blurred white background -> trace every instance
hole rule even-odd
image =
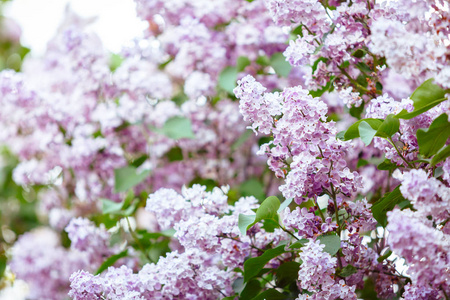
[[[63,19],[66,5],[69,4],[74,12],[83,17],[90,17],[97,16],[96,22],[92,24],[90,28],[98,34],[102,40],[106,48],[112,52],[118,52],[123,44],[135,37],[140,35],[146,26],[146,23],[138,19],[135,12],[135,5],[133,0],[14,0],[5,7],[5,15],[17,21],[22,30],[22,36],[21,41],[24,46],[31,48],[31,54],[35,57],[40,55],[45,51],[47,42],[52,38]]]

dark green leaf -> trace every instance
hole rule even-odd
[[[371,73],[372,71],[368,65],[363,62],[358,62],[360,63],[356,64],[357,68],[361,70],[363,72],[367,73]],[[365,83],[367,84],[367,80]]]
[[[271,219],[264,219],[262,228],[267,232],[274,232],[276,228],[278,228],[280,227],[278,221]]]
[[[253,298],[258,295],[258,294],[261,290],[261,284],[258,280],[254,279],[246,283],[244,288],[241,293],[239,299],[242,300],[248,300]]]
[[[396,169],[398,167],[397,164],[393,163],[388,159],[386,159],[377,166],[378,170],[386,170],[390,171]]]
[[[339,68],[344,69],[346,69],[348,66],[349,68],[350,62],[348,61],[344,61],[339,67]]]
[[[112,266],[115,262],[121,258],[126,257],[128,254],[128,250],[125,250],[117,254],[111,256],[103,262],[101,266],[98,269],[95,274],[96,275],[100,274],[102,272],[108,268],[108,267]]]
[[[269,66],[270,64],[270,59],[266,56],[261,56],[257,57],[257,58],[255,62],[260,65],[263,66]]]
[[[283,77],[287,77],[290,73],[292,67],[281,52],[279,53],[274,53],[270,59],[270,64],[278,75]]]
[[[317,59],[312,66],[312,72],[315,72],[319,63],[322,62],[327,63],[328,59],[324,57],[321,57]]]
[[[293,261],[289,261],[284,263],[275,271],[276,275],[276,282],[277,286],[284,287],[288,285],[293,282],[296,282],[298,279],[298,274],[300,266],[300,263]]]
[[[359,131],[359,127],[360,123],[364,121],[365,122],[369,124],[374,130],[378,130],[379,126],[381,125],[383,121],[379,119],[367,118],[369,119],[363,119],[359,120],[352,125],[345,131],[344,138],[345,140],[349,140],[360,137]]]
[[[282,245],[275,248],[266,250],[261,256],[248,259],[244,262],[244,282],[247,282],[254,277],[258,275],[258,274],[270,260],[276,257],[285,252],[285,245]]]
[[[293,36],[294,35],[298,35],[302,36],[302,32],[303,34],[302,30],[303,24],[302,24],[298,26],[292,31]]]
[[[366,51],[362,49],[358,49],[352,53],[352,57],[353,56],[357,58],[362,58],[366,53]]]
[[[382,91],[383,89],[383,87],[381,83],[377,81],[375,85],[377,91]]]
[[[385,227],[387,223],[386,213],[394,208],[396,204],[401,201],[405,200],[400,191],[400,186],[397,186],[393,191],[384,195],[380,200],[373,204],[371,209],[374,217],[379,223],[381,226]]]
[[[434,120],[430,126],[427,130],[419,129],[417,132],[417,139],[419,146],[419,153],[425,157],[429,157],[435,154],[444,146],[450,135],[450,124],[448,121],[448,114],[444,113]]]
[[[234,89],[237,85],[237,79],[238,71],[236,67],[227,66],[222,72],[221,72],[218,79],[218,83],[221,88],[231,94],[235,94],[233,92]]]
[[[361,139],[367,147],[369,145],[375,136],[375,135],[377,132],[376,130],[371,127],[371,125],[363,120],[359,125],[358,127],[359,133]]]
[[[206,191],[212,191],[216,186],[217,188],[218,184],[215,180],[211,179],[206,179],[198,177],[195,177],[189,184],[190,188],[191,187],[195,184],[199,184],[206,187]]]
[[[290,249],[302,248],[305,244],[309,242],[309,240],[307,239],[301,239],[297,241],[289,246]]]
[[[353,105],[349,110],[350,115],[358,119],[361,119],[361,115],[364,110],[364,103],[361,104],[361,105],[357,107]]]
[[[114,170],[115,178],[115,193],[126,191],[140,183],[146,179],[150,173],[150,170],[145,170],[139,173],[138,173],[137,169],[131,166],[129,166],[122,168]]]
[[[280,206],[280,202],[278,198],[274,196],[270,196],[264,200],[260,206],[257,210],[256,213],[255,223],[260,221],[264,219],[272,219],[276,220],[278,215],[277,214],[278,209]]]
[[[1,280],[3,276],[6,269],[7,259],[5,255],[3,254],[1,254],[0,257],[0,280]]]
[[[410,98],[414,103],[414,110],[409,113],[405,110],[402,111],[395,117],[403,119],[410,119],[428,110],[446,100],[445,95],[448,91],[444,90],[437,85],[433,83],[434,79],[432,78],[426,81],[416,89]]]
[[[431,163],[434,166],[440,162],[444,160],[448,157],[450,156],[450,146],[447,146],[441,150],[432,158]]]
[[[166,154],[166,155],[170,162],[177,161],[182,161],[183,159],[183,155],[182,151],[180,147],[172,147]]]
[[[238,57],[236,65],[237,71],[238,73],[243,71],[247,66],[251,64],[250,60],[249,58],[244,56],[239,56],[241,57]]]
[[[393,253],[391,252],[393,251],[389,250],[387,251],[383,254],[384,255],[378,257],[377,260],[377,261],[381,263],[386,259]]]
[[[325,245],[325,247],[323,251],[328,253],[332,256],[336,254],[340,248],[341,246],[341,242],[339,236],[335,234],[331,234],[327,235],[323,235],[318,237],[320,243]]]
[[[265,291],[252,299],[253,300],[281,300],[288,299],[288,296],[285,295],[279,292],[275,289],[269,289]]]
[[[359,159],[357,163],[357,168],[359,168],[365,166],[369,164],[369,161],[368,161],[364,159]]]
[[[350,265],[345,266],[343,269],[339,270],[338,275],[342,277],[347,277],[354,274],[358,272],[358,270],[353,266],[349,264]]]
[[[383,122],[379,127],[376,133],[376,136],[386,138],[390,137],[396,133],[399,129],[400,123],[398,119],[393,117],[395,116],[391,114],[387,116]]]

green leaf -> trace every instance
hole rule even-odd
[[[231,94],[235,94],[233,92],[234,89],[237,85],[237,79],[238,71],[236,67],[228,66],[220,73],[218,80],[219,87]]]
[[[288,299],[289,297],[281,293],[275,289],[268,289],[252,299],[253,300],[281,300]]]
[[[376,133],[376,136],[386,138],[390,137],[396,133],[399,129],[400,125],[400,121],[391,114],[387,116],[383,122],[379,127]]]
[[[342,140],[344,141],[345,139],[345,135],[346,131],[341,131],[337,133],[336,136],[337,139]]]
[[[260,206],[257,210],[255,216],[251,215],[246,215],[240,214],[239,217],[238,226],[242,234],[245,235],[248,229],[249,229],[254,225],[259,222],[263,220],[269,220],[274,221],[270,224],[266,224],[268,225],[267,230],[273,229],[274,223],[278,224],[278,214],[277,212],[280,206],[280,202],[278,198],[274,196],[270,196],[264,200]]]
[[[170,138],[177,140],[182,138],[186,138],[193,139],[195,138],[192,128],[191,120],[187,118],[183,117],[176,116],[171,118],[166,121],[162,129],[161,133],[165,135]]]
[[[246,235],[247,229],[250,226],[255,223],[255,221],[256,215],[249,215],[239,214],[238,221],[238,226],[242,235]]]
[[[276,277],[276,282],[277,286],[284,287],[290,284],[290,283],[295,282],[298,280],[298,274],[300,266],[300,263],[293,261],[289,261],[284,263],[275,271]]]
[[[270,59],[270,64],[278,75],[282,77],[287,77],[290,73],[292,67],[281,52],[272,55]]]
[[[258,199],[261,200],[265,198],[265,196],[264,187],[260,181],[254,178],[252,178],[240,184],[239,188],[239,192],[240,192],[242,196],[253,196]]]
[[[387,223],[386,213],[394,208],[396,204],[404,200],[405,200],[400,191],[400,186],[397,186],[393,191],[385,194],[380,200],[373,204],[371,209],[374,217],[384,228]]]
[[[280,213],[286,208],[290,205],[293,199],[292,198],[290,199],[286,199],[280,206],[277,211],[277,213]]]
[[[435,154],[444,146],[450,135],[450,124],[448,121],[448,114],[444,113],[434,120],[430,126],[427,130],[421,129],[417,130],[417,139],[419,146],[419,153],[425,157],[429,157]]]
[[[342,277],[347,277],[352,275],[358,272],[358,270],[353,266],[349,264],[348,265],[343,268],[344,269],[339,270],[338,275]]]
[[[238,57],[236,65],[237,71],[238,73],[243,71],[245,68],[251,64],[251,62],[249,58],[245,56],[241,56],[239,57]]]
[[[357,163],[357,168],[359,168],[365,166],[369,164],[369,161],[368,161],[364,159],[359,159]]]
[[[6,269],[7,261],[7,257],[3,254],[1,254],[0,257],[0,280],[1,280],[3,276]]]
[[[367,147],[369,145],[375,136],[377,132],[376,130],[371,127],[371,125],[363,120],[359,125],[358,127],[359,133],[361,139]]]
[[[320,242],[320,243],[325,245],[325,247],[323,251],[328,253],[332,256],[336,254],[340,248],[341,247],[341,243],[340,238],[338,235],[334,234],[330,234],[328,235],[324,235],[317,237]]]
[[[242,300],[247,300],[252,299],[256,296],[258,295],[262,288],[261,289],[261,284],[258,280],[254,279],[246,283],[246,284],[240,295],[239,299]]]
[[[267,56],[263,55],[265,56],[258,56],[255,62],[260,65],[263,66],[269,66],[270,64],[270,60]]]
[[[369,124],[374,130],[378,130],[383,121],[379,119],[367,118],[369,119],[363,119],[359,120],[352,125],[345,131],[344,138],[345,140],[349,140],[360,137],[359,131],[359,127],[360,123],[364,121],[365,122]]]
[[[258,274],[270,260],[276,257],[285,252],[285,245],[282,245],[275,248],[266,250],[261,256],[248,259],[244,262],[244,282],[247,282],[254,277],[258,275]]]
[[[361,119],[361,115],[364,110],[364,103],[361,104],[361,105],[357,107],[353,105],[352,106],[349,110],[350,115],[358,119]]]
[[[432,158],[431,163],[434,166],[440,162],[444,160],[448,157],[450,156],[450,145],[448,146],[447,146],[441,150]]]
[[[274,229],[280,228],[278,221],[271,219],[264,219],[263,222],[262,228],[267,232],[273,232],[276,230]]]
[[[307,239],[301,239],[297,241],[289,246],[290,249],[302,248],[305,244],[309,242],[309,240]]]
[[[388,159],[385,159],[384,161],[380,163],[377,167],[378,170],[387,170],[389,171],[394,170],[398,167],[397,164],[396,164],[392,162]]]
[[[358,49],[352,53],[352,57],[353,56],[357,58],[362,58],[367,52],[364,50],[362,49]]]
[[[124,60],[124,59],[121,55],[113,53],[110,58],[109,69],[110,67],[111,72],[113,72],[121,65]]]
[[[150,173],[150,170],[145,170],[139,173],[138,173],[137,169],[131,166],[129,166],[122,168],[114,170],[115,178],[115,193],[126,191],[140,183],[146,179]]]
[[[414,91],[410,98],[414,103],[414,110],[409,113],[405,110],[396,115],[396,118],[406,119],[410,119],[428,110],[446,100],[445,94],[450,92],[443,89],[437,85],[433,83],[434,79],[432,78],[427,80]]]
[[[102,198],[103,199],[100,199],[102,203],[102,213],[105,214],[112,214],[120,212],[121,208],[122,210],[123,203],[121,202],[118,203],[110,200]]]
[[[234,295],[222,298],[221,300],[235,300],[237,296],[237,294]],[[248,0],[246,0],[249,2],[252,2]]]
[[[113,265],[115,262],[121,258],[126,257],[128,254],[128,249],[125,250],[117,254],[111,256],[103,262],[96,272],[95,275],[97,275],[101,273],[109,267]]]
[[[182,161],[183,160],[183,156],[182,149],[179,147],[172,147],[166,154],[166,155],[170,162],[178,161]]]
[[[387,251],[383,254],[384,255],[378,257],[377,260],[377,261],[381,263],[386,259],[393,253],[391,252],[393,251],[389,250]]]
[[[255,223],[260,221],[264,219],[272,219],[276,220],[278,216],[277,211],[280,206],[280,202],[278,198],[274,196],[270,196],[264,200],[258,209],[257,208],[256,214]]]

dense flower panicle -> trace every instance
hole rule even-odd
[[[273,142],[262,146],[260,152],[269,155],[268,165],[278,177],[286,177],[286,183],[280,188],[285,198],[293,198],[297,201],[302,201],[322,193],[323,189],[335,188],[344,194],[350,196],[356,189],[361,187],[361,178],[356,172],[352,172],[347,168],[344,153],[350,147],[349,143],[343,142],[335,138],[336,130],[333,122],[326,122],[327,107],[325,103],[309,95],[307,91],[299,87],[285,89],[280,96],[273,93],[276,105],[269,105],[264,99],[272,99],[269,93],[264,93],[264,88],[251,77],[246,76],[239,84],[235,91],[240,101],[241,110],[246,119],[253,122],[252,128],[264,128],[263,133],[273,132]],[[293,158],[289,165],[290,169],[286,176],[287,158]],[[261,106],[263,102],[262,114],[255,114],[255,109]],[[272,106],[277,109],[271,110],[265,109]],[[280,113],[281,117],[274,119]],[[257,103],[255,108],[250,106]],[[321,161],[315,157],[322,157]]]
[[[109,247],[110,235],[106,230],[103,225],[98,228],[90,221],[84,218],[73,218],[65,229],[71,242],[71,248],[88,253],[92,263],[96,263],[101,264],[106,257],[110,256],[113,252]]]
[[[161,298],[176,299],[190,299],[198,297],[202,299],[215,299],[220,295],[232,293],[231,284],[238,275],[231,270],[237,267],[242,267],[245,259],[250,253],[251,247],[251,241],[247,236],[239,240],[240,231],[237,227],[239,213],[249,213],[257,201],[254,197],[239,198],[233,214],[222,216],[229,208],[223,206],[227,199],[219,188],[207,193],[204,186],[194,185],[194,188],[184,188],[181,195],[172,190],[162,189],[149,196],[147,208],[155,214],[158,220],[166,220],[166,222],[160,222],[160,226],[174,227],[176,231],[175,236],[182,246],[183,252],[173,251],[160,258],[156,264],[147,264],[137,274],[127,267],[109,268],[105,274],[94,276],[82,271],[73,274],[71,278],[71,289],[70,296],[76,299],[85,299],[103,296],[109,299],[119,299],[133,295],[134,299],[157,299]],[[260,247],[279,243],[281,233],[267,234],[260,232],[267,238],[258,237],[258,241],[265,241]],[[178,214],[164,215],[169,211],[177,211]],[[167,205],[170,209],[162,207],[156,207],[162,204]],[[215,208],[221,208],[211,210],[212,204],[216,204]],[[181,205],[184,201],[185,206]]]
[[[402,194],[406,199],[410,200],[413,206],[417,210],[417,214],[421,215],[425,218],[430,217],[437,222],[442,222],[450,217],[450,210],[449,206],[450,196],[450,189],[444,185],[440,181],[433,177],[431,177],[422,169],[418,169],[403,173],[398,172],[394,174],[402,183],[400,190]]]
[[[329,254],[323,251],[324,245],[318,241],[310,240],[302,249],[300,256],[302,263],[299,272],[299,287],[313,293],[313,296],[301,295],[298,299],[327,299],[329,300],[338,298],[345,299],[356,299],[355,287],[346,286],[344,280],[336,281],[333,276],[337,263],[337,259]]]
[[[440,298],[439,292],[428,287],[424,286],[411,285],[409,282],[405,287],[405,291],[402,296],[404,300],[436,300]]]
[[[190,299],[198,298],[205,299],[216,299],[223,294],[230,294],[232,290],[231,286],[234,276],[232,272],[225,272],[206,259],[204,255],[197,251],[189,250],[183,253],[171,252],[165,257],[161,257],[157,264],[147,264],[136,274],[130,269],[124,266],[117,268],[110,267],[104,275],[95,276],[79,271],[71,276],[71,290],[69,294],[74,300],[85,299],[96,299],[103,296],[109,299]]]
[[[392,250],[399,255],[405,258],[409,266],[408,273],[410,274],[413,284],[426,287],[430,286],[437,289],[442,288],[448,291],[450,290],[448,280],[450,269],[450,258],[448,255],[450,248],[450,237],[439,230],[432,227],[430,221],[421,217],[419,213],[413,212],[408,209],[402,211],[395,209],[388,213],[388,224],[386,228],[389,232],[388,243]]]
[[[30,293],[27,298],[34,299],[44,299],[59,300],[65,298],[69,289],[69,283],[68,279],[73,272],[82,269],[91,270],[97,266],[91,266],[87,254],[77,251],[71,251],[60,246],[60,242],[56,233],[49,229],[44,228],[29,232],[21,236],[12,249],[12,258],[10,265],[12,270],[18,278],[26,281],[30,288]]]
[[[336,223],[331,221],[331,218],[327,218],[325,222],[318,216],[304,207],[302,208],[296,207],[296,209],[291,212],[289,208],[285,208],[283,215],[283,223],[286,229],[291,230],[297,230],[297,233],[300,238],[311,238],[319,234],[329,232],[327,231],[332,231],[338,227]]]
[[[41,229],[21,235],[12,249],[11,270],[31,287],[30,299],[64,299],[68,296],[74,299],[217,299],[235,294],[237,280],[248,274],[244,262],[302,238],[310,239],[303,247],[288,249],[262,266],[274,270],[289,262],[301,263],[291,285],[280,287],[278,270],[272,282],[260,282],[261,292],[276,287],[299,291],[298,299],[357,299],[357,290],[366,289],[370,279],[379,298],[438,299],[450,294],[450,208],[450,158],[441,163],[443,175],[433,168],[415,169],[427,163],[419,153],[417,129],[428,127],[439,116],[450,112],[448,100],[411,119],[400,119],[400,129],[389,140],[375,136],[372,145],[337,139],[337,133],[361,118],[385,119],[388,115],[414,111],[412,91],[429,78],[445,89],[450,87],[449,4],[442,0],[354,1],[326,0],[195,0],[135,0],[138,16],[149,24],[143,35],[123,49],[120,66],[113,65],[98,36],[86,29],[90,23],[69,12],[42,58],[25,62],[23,74],[7,71],[0,72],[0,144],[6,144],[19,161],[12,174],[14,182],[28,190],[28,185],[49,185],[38,192],[38,214],[46,216],[53,230]],[[158,232],[173,229],[175,235],[150,242],[142,232],[123,232],[122,242],[111,246],[111,233],[85,217],[98,221],[101,197],[121,202],[125,193],[117,193],[118,170],[127,167],[151,173],[131,190],[137,198],[149,194],[145,208],[137,209],[149,213],[146,230]],[[280,192],[291,204],[281,212],[277,229],[267,220],[254,224],[243,234],[242,215],[251,218],[260,205],[256,197],[237,197],[248,193],[241,183],[251,179],[262,183],[266,196]],[[388,223],[382,237],[370,205],[399,182],[401,195],[410,201],[413,210],[396,208],[387,213]],[[400,275],[393,262],[384,254],[392,252],[406,260],[411,283]],[[125,248],[128,255],[100,274],[93,274],[106,259],[120,250]],[[175,119],[189,124],[188,137],[175,138],[168,125]],[[340,241],[338,252],[330,256],[321,242],[324,235]],[[376,160],[383,156],[399,167],[393,174],[377,169]],[[65,229],[71,246],[64,249],[58,236]],[[210,190],[194,182],[209,180],[220,186]],[[239,103],[229,93],[227,77],[238,83],[233,92]],[[280,181],[274,180],[264,167],[265,159],[256,157],[266,155],[268,167]],[[246,125],[256,134],[263,137],[247,137]],[[120,227],[122,214],[110,215]],[[153,250],[160,251],[162,256],[153,262]],[[160,240],[167,242],[163,251],[157,247]],[[285,57],[291,67],[278,59],[282,53]],[[136,251],[149,259],[139,261]]]
[[[316,0],[290,0],[286,1],[280,0],[265,0],[267,7],[275,23],[279,25],[285,25],[290,26],[293,24],[303,24],[309,28],[313,32],[320,37],[330,29],[331,22],[327,16],[326,11],[322,4]]]

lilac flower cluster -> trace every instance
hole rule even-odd
[[[268,163],[270,169],[274,171],[277,176],[285,178],[286,183],[279,188],[285,198],[294,198],[298,203],[319,195],[326,189],[349,196],[361,186],[361,177],[355,172],[351,172],[346,166],[344,155],[351,145],[335,138],[336,130],[333,122],[326,122],[327,107],[325,103],[312,97],[308,92],[300,87],[287,88],[280,94],[263,93],[265,89],[251,77],[247,76],[238,82],[239,86],[235,90],[236,95],[240,100],[240,109],[247,120],[253,121],[252,128],[266,134],[270,131],[273,135],[273,141],[261,146],[260,153],[266,153],[269,157]],[[262,107],[261,111],[256,108]]]
[[[181,196],[173,190],[161,189],[149,196],[146,209],[155,215],[160,227],[164,229],[172,227],[176,230],[174,237],[178,239],[180,245],[179,249],[168,253],[166,257],[160,257],[157,263],[147,264],[137,273],[133,273],[130,268],[123,266],[119,268],[109,268],[105,274],[95,276],[84,271],[79,271],[71,275],[71,290],[69,295],[75,299],[91,299],[97,297],[105,297],[109,299],[119,299],[123,297],[133,295],[134,299],[160,299],[164,298],[189,299],[197,297],[204,299],[215,299],[221,295],[229,295],[233,293],[232,284],[238,275],[233,270],[238,267],[242,267],[244,260],[251,253],[253,247],[263,248],[269,244],[278,243],[287,237],[280,233],[269,234],[262,229],[257,229],[257,242],[256,246],[248,236],[242,236],[237,227],[239,213],[252,213],[251,209],[256,207],[257,200],[252,197],[240,198],[232,208],[227,203],[227,197],[221,189],[216,188],[211,192],[205,191],[205,186],[195,185],[191,188],[183,188]]]
[[[308,299],[335,299],[339,298],[344,299],[357,299],[354,285],[353,287],[346,285],[344,279],[338,282],[334,279],[334,275],[337,262],[336,258],[329,256],[331,255],[323,251],[325,245],[321,245],[318,240],[317,242],[311,241],[303,247],[300,256],[302,263],[299,272],[299,287],[313,293],[312,296],[306,294],[300,295],[297,299],[301,300]]]

